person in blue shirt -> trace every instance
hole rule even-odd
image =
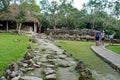
[[[100,33],[98,30],[95,34],[96,46],[98,46],[99,45]]]
[[[110,45],[113,45],[113,41],[114,35],[112,34],[109,35]]]

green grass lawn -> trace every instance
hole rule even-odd
[[[21,36],[15,35],[13,35],[9,33],[0,33],[0,75],[2,75],[4,70],[6,67],[7,66],[13,62],[16,61],[20,60],[22,56],[23,56],[27,49],[27,47],[29,43],[29,39],[30,37]]]
[[[86,64],[86,67],[96,71],[101,74],[106,74],[110,73],[110,75],[113,71],[110,67],[97,56],[96,56],[92,50],[90,48],[91,46],[95,44],[96,43],[90,42],[83,42],[73,41],[69,41],[57,40],[55,43],[55,44],[60,46],[64,49],[72,53],[74,58],[75,58],[82,61]]]
[[[120,46],[116,45],[114,46],[107,46],[106,48],[116,53],[120,54]]]

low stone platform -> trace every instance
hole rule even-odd
[[[97,55],[101,58],[111,66],[117,71],[120,72],[120,55],[113,52],[105,48],[105,46],[92,46],[91,48],[96,54]]]

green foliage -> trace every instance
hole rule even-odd
[[[16,35],[12,35],[8,33],[0,33],[0,75],[2,75],[4,70],[7,66],[13,62],[20,60],[26,51],[27,49],[27,47],[29,43],[29,38],[31,37],[20,36]]]
[[[2,10],[6,11],[10,3],[10,1],[8,0],[0,0],[0,12]]]
[[[36,13],[40,12],[40,9],[38,5],[36,5],[35,0],[29,0],[21,2],[21,7],[23,10],[24,11],[34,12],[32,13],[36,12],[38,12]]]
[[[106,48],[118,54],[120,54],[120,46],[109,46],[107,47]]]
[[[17,23],[21,23],[25,22],[26,18],[25,20],[25,13],[21,8],[20,10],[16,17],[15,18]]]
[[[55,43],[55,44],[60,46],[64,49],[71,53],[72,53],[72,54],[75,59],[83,61],[86,65],[86,67],[90,68],[92,70],[96,71],[101,74],[111,74],[112,71],[114,74],[114,70],[113,72],[107,64],[106,64],[99,58],[94,54],[90,48],[94,43],[92,42],[83,42],[73,41],[69,41],[57,40]]]
[[[113,4],[115,5],[113,9],[113,11],[114,15],[118,18],[120,18],[120,1],[116,0]]]

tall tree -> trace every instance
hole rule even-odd
[[[68,2],[67,0],[59,0],[59,4],[58,1],[54,1],[56,0],[49,2],[51,1],[45,0],[41,0],[40,2],[40,6],[42,9],[41,13],[42,11],[46,16],[50,23],[53,28],[55,29],[57,24],[60,20],[60,19],[67,20],[65,19],[68,14],[69,8],[69,6],[67,5],[71,4],[72,1]]]

